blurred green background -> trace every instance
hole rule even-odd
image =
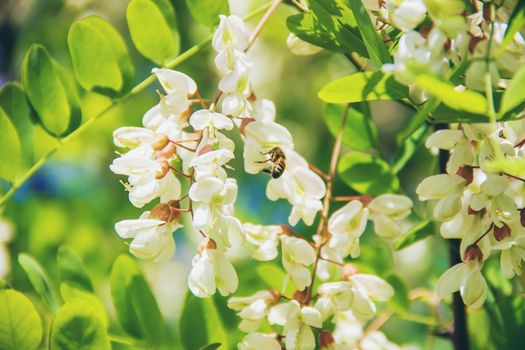
[[[155,83],[146,90],[105,116],[80,137],[64,147],[15,194],[2,213],[2,217],[12,223],[15,234],[8,246],[12,270],[5,278],[12,287],[31,296],[35,294],[16,258],[20,252],[27,252],[40,261],[53,280],[57,281],[56,253],[61,244],[70,247],[83,259],[99,296],[111,312],[108,278],[111,266],[118,253],[127,254],[127,245],[114,232],[113,225],[120,220],[138,217],[141,211],[130,204],[118,177],[111,173],[108,167],[115,155],[115,148],[112,143],[112,130],[122,126],[139,126],[144,112],[157,103],[159,84]],[[327,169],[333,139],[323,121],[323,105],[316,96],[319,89],[328,82],[356,70],[344,56],[323,51],[315,56],[301,57],[292,55],[285,43],[288,33],[285,22],[287,16],[296,12],[292,7],[282,6],[272,18],[249,54],[253,63],[252,80],[257,97],[273,99],[277,107],[277,120],[289,128],[294,137],[296,149],[312,163],[322,169]],[[125,20],[127,1],[81,0],[0,0],[0,85],[11,80],[19,80],[20,64],[25,53],[32,43],[42,43],[61,64],[71,67],[66,40],[69,27],[75,20],[89,14],[98,14],[111,22],[126,40],[135,65],[136,83],[147,77],[154,66],[138,54],[131,43]],[[395,272],[410,289],[417,287],[430,288],[448,265],[447,245],[438,237],[432,237],[396,253],[389,243],[367,232],[362,242],[362,256],[356,261],[366,271],[385,277]],[[178,230],[175,234],[178,249],[172,262],[159,265],[140,261],[159,303],[175,349],[180,347],[179,323],[186,295],[186,281],[198,236],[190,230]],[[242,164],[242,144],[238,141],[232,176],[239,180],[237,215],[242,221],[267,224],[286,223],[290,208],[285,201],[272,202],[265,198],[266,175],[245,175]],[[401,320],[396,315],[382,328],[392,341],[402,344],[415,344],[427,349],[450,349],[449,341],[430,336],[431,328],[420,321]],[[395,134],[404,126],[411,112],[394,103],[372,104],[373,117],[378,129],[382,152],[388,161],[395,151]],[[209,98],[214,95],[218,80],[213,64],[214,53],[209,47],[176,68],[195,79],[203,96]],[[413,199],[414,188],[421,179],[436,170],[435,158],[422,146],[400,175],[403,188]],[[190,16],[183,0],[172,0],[177,16],[181,38],[181,52],[209,35],[209,29],[196,23]],[[268,287],[256,272],[257,264],[241,258],[236,264],[240,277],[240,287],[236,295],[242,296]],[[102,95],[84,92],[81,97],[84,122],[112,102]],[[243,335],[235,330],[238,320],[233,313],[225,308],[225,298],[215,297],[217,308],[229,333],[231,345]],[[46,154],[56,141],[37,127],[35,134],[34,160]],[[232,13],[243,15],[266,1],[231,0]],[[428,307],[415,301],[410,308],[412,313],[433,319]],[[33,301],[46,322],[50,322],[50,311],[34,296]],[[335,191],[336,195],[353,195],[352,189],[337,180]],[[450,322],[450,312],[446,306],[438,310],[446,325]],[[296,230],[306,236],[313,234],[311,227],[299,226]],[[114,320],[111,327],[116,335],[121,332]],[[252,30],[256,24],[256,19],[248,24]],[[2,191],[8,189],[8,184],[2,182]],[[417,211],[424,209],[416,202]],[[233,132],[230,137],[240,141]]]

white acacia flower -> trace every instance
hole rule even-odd
[[[281,346],[277,340],[272,336],[267,334],[259,333],[251,333],[243,338],[242,342],[238,344],[238,350],[281,350]]]
[[[146,128],[136,127],[122,127],[117,129],[113,133],[113,139],[114,143],[117,147],[130,148],[135,148],[144,144],[148,144],[155,145],[155,144],[163,141],[168,142],[168,140],[166,136],[159,134],[151,130]]]
[[[268,317],[269,323],[284,326],[283,332],[285,335],[285,344],[287,350],[313,350],[315,347],[315,338],[311,327],[322,328],[321,314],[317,309],[307,306],[302,307],[295,299],[291,301],[274,306],[270,311]]]
[[[183,226],[176,221],[168,222],[154,218],[149,218],[151,212],[144,212],[139,219],[121,221],[115,224],[115,229],[119,236],[125,239],[132,238],[129,248],[130,253],[141,259],[150,259],[156,262],[161,262],[169,260],[173,255],[175,251],[175,242],[172,233],[177,229]]]
[[[482,209],[486,209],[491,219],[497,226],[501,226],[501,221],[509,221],[512,217],[517,215],[517,208],[513,198],[506,194],[505,193],[510,183],[509,179],[503,176],[489,174],[486,180],[481,184],[479,192],[472,194],[470,201],[470,207],[476,211],[481,211]]]
[[[323,281],[340,276],[342,270],[342,266],[331,262],[336,262],[342,264],[344,260],[343,259],[341,251],[336,247],[332,247],[328,244],[321,247],[321,258],[318,262],[317,271],[317,277]],[[314,240],[319,246],[321,240],[318,236],[314,236]]]
[[[439,130],[430,135],[425,144],[427,148],[435,147],[441,149],[453,151],[447,163],[446,169],[448,174],[455,174],[461,166],[468,165],[474,165],[474,153],[471,141],[467,136],[463,130],[451,130],[448,129],[444,130]]]
[[[326,186],[322,179],[316,174],[308,168],[308,163],[298,154],[290,149],[285,152],[287,157],[286,169],[282,175],[276,179],[272,178],[268,183],[267,187],[266,194],[269,199],[274,201],[280,198],[288,200],[292,206],[292,211],[288,218],[290,225],[295,226],[301,218],[306,225],[312,225],[318,212],[322,209],[321,199],[326,195]]]
[[[391,285],[377,276],[365,274],[354,274],[348,277],[348,281],[352,283],[354,295],[353,302],[351,308],[353,315],[358,319],[364,321],[368,320],[374,316],[376,312],[376,307],[373,301],[385,301],[389,299],[394,295],[394,291]]]
[[[157,78],[168,95],[175,92],[184,92],[187,96],[191,96],[195,94],[197,90],[197,86],[194,80],[186,74],[176,71],[164,68],[155,68],[151,71],[157,76]]]
[[[413,204],[410,198],[403,195],[387,194],[383,194],[371,201],[368,206],[370,219],[374,222],[375,233],[384,238],[397,238],[403,233],[402,229],[398,222],[410,215],[411,209]]]
[[[387,0],[387,6],[390,20],[391,20],[393,25],[404,31],[409,31],[413,29],[421,22],[422,22],[426,15],[426,6],[422,0]]]
[[[328,222],[328,230],[333,235],[328,245],[333,249],[335,249],[341,253],[344,258],[349,255],[353,258],[359,257],[360,252],[359,239],[365,230],[368,218],[369,212],[368,208],[364,207],[361,201],[355,200],[350,202],[333,213]]]
[[[193,266],[188,278],[188,284],[191,291],[195,296],[203,298],[209,297],[215,294],[217,288],[222,296],[226,296],[236,291],[238,284],[238,278],[235,269],[222,252],[216,249],[206,249],[199,255],[198,253],[193,259],[192,264]]]
[[[206,128],[221,130],[221,129],[230,130],[233,128],[233,123],[230,118],[229,118],[224,115],[204,109],[202,109],[193,113],[190,118],[189,122],[192,127],[196,130],[203,130]]]
[[[471,260],[473,261],[460,263],[452,267],[443,274],[438,281],[436,288],[438,296],[442,298],[457,291],[459,291],[463,300],[466,305],[476,309],[480,308],[484,303],[487,296],[488,286],[481,272],[482,264],[476,260]]]
[[[337,282],[329,282],[321,284],[317,289],[317,292],[320,296],[320,298],[327,299],[333,304],[334,310],[339,311],[345,311],[351,308],[354,299],[353,284],[347,281],[339,281]]]
[[[189,191],[189,196],[194,202],[194,211],[193,224],[195,228],[202,229],[212,224],[214,217],[223,216],[223,207],[234,203],[237,195],[237,184],[235,179],[229,178],[223,180],[213,177],[204,177],[195,182],[191,187]]]
[[[238,312],[238,315],[242,320],[239,325],[239,329],[244,332],[248,333],[257,331],[269,312],[271,306],[277,302],[280,297],[270,291],[260,291],[249,297],[234,297],[229,299],[227,304],[229,308]]]
[[[284,232],[280,225],[256,225],[249,223],[244,223],[243,225],[246,241],[256,247],[256,248],[252,254],[253,259],[261,261],[267,261],[275,259],[278,254],[277,248],[279,241],[278,236]]]
[[[136,148],[135,148],[115,159],[110,166],[110,170],[116,174],[129,176],[134,175],[143,175],[150,178],[154,178],[162,172],[162,164],[155,159],[155,151],[150,145],[145,144]]]
[[[309,43],[301,39],[294,34],[290,33],[287,39],[287,45],[290,49],[293,54],[300,56],[304,56],[313,55],[323,50],[323,48]]]
[[[276,115],[276,109],[275,105],[271,100],[267,99],[258,99],[252,104],[253,112],[252,116],[255,120],[264,121],[275,121]]]
[[[416,189],[416,191],[421,201],[434,199],[438,200],[434,208],[433,214],[436,219],[440,221],[447,221],[452,220],[461,209],[462,205],[461,200],[465,186],[467,185],[467,181],[462,177],[458,175],[439,174],[437,175],[431,176],[423,180]]]
[[[263,169],[269,166],[267,163],[257,163],[266,161],[268,156],[261,154],[275,147],[279,147],[284,150],[287,156],[287,167],[291,163],[293,166],[294,159],[289,159],[287,150],[293,148],[293,140],[289,131],[283,126],[271,120],[262,117],[261,120],[256,120],[247,124],[244,130],[245,137],[244,150],[243,154],[245,171],[251,174],[259,173]],[[301,161],[301,164],[305,165],[306,161]]]
[[[282,262],[283,266],[297,290],[303,291],[311,282],[311,275],[308,266],[314,263],[316,256],[314,248],[304,239],[282,235],[280,236],[282,252]]]
[[[243,21],[240,17],[233,15],[228,16],[222,15],[220,17],[220,22],[214,34],[212,41],[212,46],[217,51],[221,51],[233,47],[243,52],[248,45],[249,41],[249,33]]]
[[[129,200],[135,207],[140,208],[149,203],[156,198],[160,198],[161,202],[165,202],[179,198],[181,194],[181,185],[179,180],[170,170],[163,177],[159,179],[146,176],[138,176],[132,175],[128,177],[128,184],[124,185],[129,193]]]
[[[501,250],[500,261],[500,266],[503,276],[509,279],[513,278],[515,274],[519,276],[522,274],[522,261],[525,260],[525,235],[521,234],[521,235],[515,238],[496,243],[491,249],[497,250]]]

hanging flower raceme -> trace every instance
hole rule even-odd
[[[280,298],[278,291],[260,291],[249,297],[236,297],[228,299],[228,308],[238,311],[238,315],[242,320],[239,326],[240,330],[248,333],[257,331],[269,312],[270,308],[278,302]]]

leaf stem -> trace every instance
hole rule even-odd
[[[5,195],[0,198],[0,208],[4,206],[11,198],[18,189],[26,182],[64,145],[71,141],[91,127],[94,123],[109,112],[118,105],[126,101],[133,96],[141,92],[155,81],[155,75],[151,74],[146,78],[135,86],[126,94],[120,98],[115,100],[109,105],[96,115],[87,121],[67,136],[59,140],[58,144],[36,162],[22,175],[13,182],[11,188],[7,191]],[[196,54],[209,44],[211,44],[212,36],[208,37],[173,59],[167,62],[164,68],[172,69]],[[246,21],[255,17],[266,10],[274,4],[269,2],[246,15],[243,19]]]

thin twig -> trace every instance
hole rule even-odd
[[[247,51],[253,44],[272,14],[283,0],[274,0],[274,1],[261,20],[256,27],[252,35],[246,48]]]

